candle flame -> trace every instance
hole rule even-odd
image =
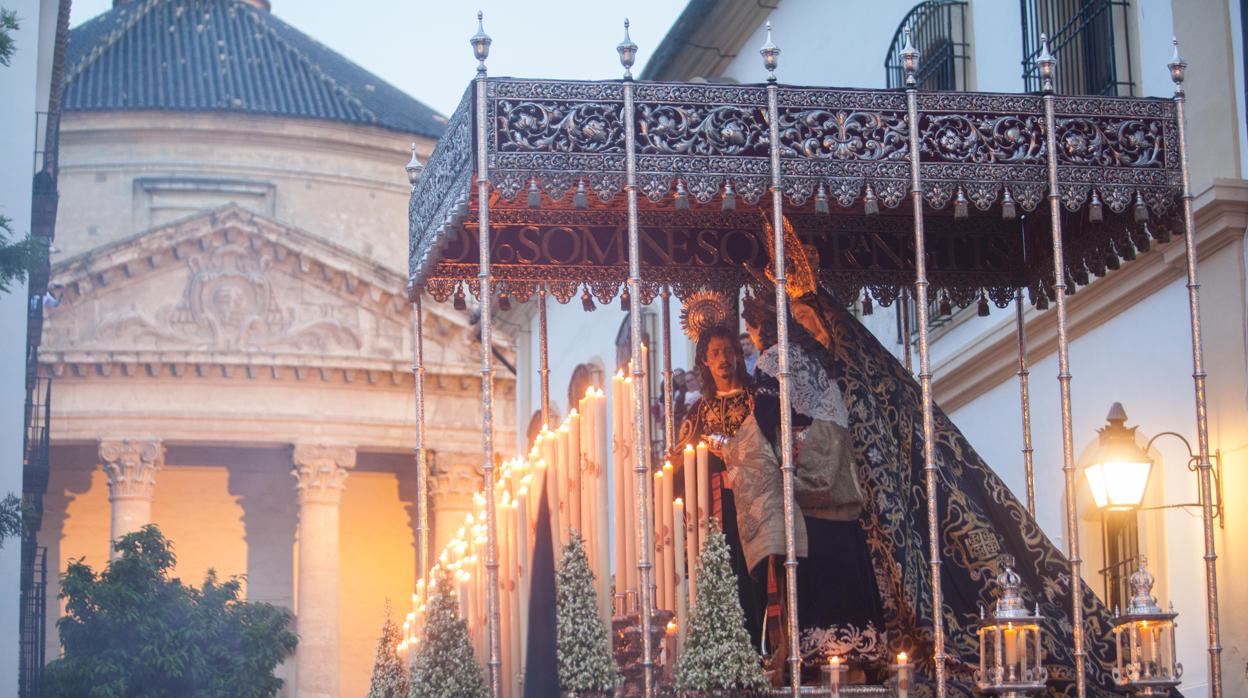
[[[692,444],[687,444],[685,447],[685,451],[690,452],[694,451],[694,445]]]
[[[674,471],[674,467],[670,461],[665,461],[662,469],[664,473],[670,474]]]
[[[842,662],[842,658],[838,655],[831,655],[829,661],[832,666],[839,666]]]
[[[897,664],[906,664],[908,661],[908,656],[906,652],[900,652],[897,656]]]
[[[666,631],[668,635],[672,635],[678,632],[678,628],[677,623],[673,620],[668,623],[666,627]]]
[[[673,501],[673,505],[683,507],[684,503],[683,504],[683,499],[679,497],[676,497]]]

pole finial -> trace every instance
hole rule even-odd
[[[778,57],[781,51],[773,42],[771,32],[772,26],[769,20],[765,25],[766,31],[766,40],[764,45],[760,49],[760,54],[763,58],[764,67],[768,72],[768,82],[776,82],[775,70],[778,64]]]
[[[1170,72],[1172,81],[1175,85],[1175,92],[1176,96],[1181,96],[1184,92],[1183,83],[1185,79],[1185,72],[1187,64],[1180,55],[1177,37],[1172,37],[1173,51],[1173,55],[1167,65]]]
[[[916,75],[917,68],[920,56],[918,49],[913,45],[911,31],[909,27],[903,28],[903,46],[900,56],[902,60],[906,87],[913,87],[917,84]]]
[[[1036,62],[1039,69],[1042,82],[1042,91],[1048,93],[1054,91],[1054,73],[1057,60],[1050,51],[1047,34],[1043,33],[1040,36],[1041,50],[1037,57]]]
[[[479,63],[478,68],[478,72],[485,72],[485,61],[488,57],[492,40],[485,32],[483,26],[483,12],[478,10],[477,14],[478,24],[477,32],[470,39],[474,54]]]
[[[624,67],[625,71],[624,75],[625,79],[632,79],[631,67],[634,65],[638,47],[631,39],[629,33],[630,22],[626,17],[624,20],[624,36],[621,42],[616,46],[619,56],[621,65]]]
[[[423,170],[423,165],[417,157],[417,143],[411,142],[411,158],[405,168],[410,185],[414,191]]]

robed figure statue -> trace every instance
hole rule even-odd
[[[915,377],[838,301],[818,286],[819,262],[786,223],[786,264],[789,276],[790,386],[797,482],[799,647],[807,664],[825,663],[828,653],[840,653],[860,668],[863,680],[878,681],[882,664],[904,650],[919,669],[915,693],[931,690],[934,650],[921,393]],[[978,667],[979,610],[995,601],[994,580],[1006,559],[1013,559],[1026,602],[1042,615],[1043,658],[1051,690],[1058,695],[1075,694],[1069,563],[997,474],[982,459],[938,406],[934,410],[934,457],[948,685],[950,695],[973,696],[973,673]],[[698,361],[707,391],[682,424],[682,444],[720,433],[716,512],[729,535],[751,634],[769,656],[783,655],[783,569],[773,565],[784,556],[782,491],[779,487],[779,420],[774,343],[768,282],[757,283],[758,301],[746,302],[747,326],[762,350],[753,380],[741,376],[735,326],[698,337]],[[1085,584],[1081,599],[1089,695],[1114,693],[1111,669],[1115,655],[1110,613]]]

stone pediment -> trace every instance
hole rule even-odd
[[[347,368],[409,372],[412,354],[412,317],[402,277],[356,254],[281,223],[232,205],[166,225],[57,263],[52,270],[51,286],[60,291],[59,304],[46,308],[42,355],[44,363],[176,362]],[[480,361],[466,317],[435,304],[426,304],[426,365],[438,373],[473,374]]]

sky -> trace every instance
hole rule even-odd
[[[487,66],[491,75],[546,78],[609,79],[623,75],[615,48],[623,36],[622,23],[626,15],[631,21],[630,35],[639,48],[636,75],[686,4],[684,0],[635,0],[617,5],[530,0],[352,0],[345,2],[326,0],[272,0],[273,14],[445,115],[452,113],[477,67],[468,40],[476,31],[476,10],[485,12],[485,30],[493,40]],[[73,0],[70,26],[75,26],[111,8],[113,0]]]

